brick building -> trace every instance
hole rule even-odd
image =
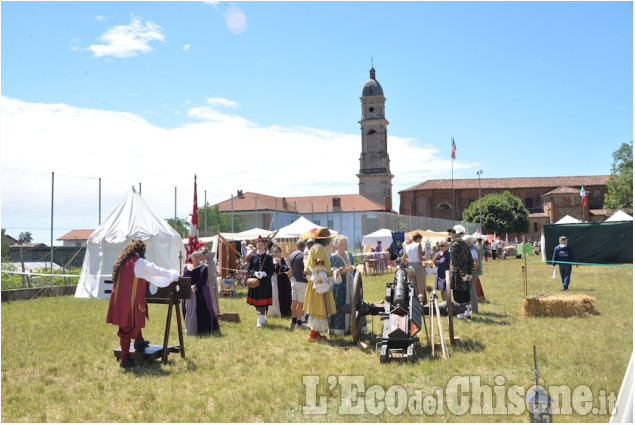
[[[606,219],[607,212],[602,210],[604,195],[607,191],[606,183],[610,175],[594,176],[548,177],[499,178],[488,178],[480,179],[481,197],[491,193],[501,193],[506,190],[521,199],[530,214],[530,236],[537,237],[541,233],[543,224],[554,223],[566,215],[585,221],[596,221]],[[462,211],[479,198],[479,179],[440,179],[438,180],[429,180],[399,192],[400,198],[400,214],[405,214],[455,220],[461,220]],[[588,203],[583,209],[580,194],[581,185],[584,185]]]

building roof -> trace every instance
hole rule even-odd
[[[369,96],[383,95],[383,90],[380,84],[375,78],[375,69],[371,67],[370,74],[370,79],[366,81],[362,93],[362,97]]]
[[[573,176],[551,177],[524,177],[502,178],[480,178],[480,185],[481,189],[500,189],[533,188],[537,187],[554,188],[562,186],[569,186],[578,187],[583,184],[587,186],[606,185],[610,175],[598,175],[596,176]],[[429,180],[398,192],[401,193],[409,191],[432,189],[449,189],[453,187],[456,189],[479,189],[479,178],[474,179],[441,179]]]
[[[577,189],[572,187],[564,186],[560,186],[560,187],[540,195],[541,197],[550,195],[563,194],[579,194],[581,189]]]
[[[11,244],[9,245],[15,244],[19,244],[19,240],[14,238],[11,236],[5,233],[2,236],[2,244]]]
[[[87,240],[94,231],[94,229],[79,229],[75,230],[72,230],[66,234],[58,238],[57,240],[61,241],[68,240]]]
[[[331,195],[314,196],[292,197],[278,197],[251,192],[244,192],[241,197],[233,197],[233,211],[253,211],[257,209],[259,211],[266,210],[298,213],[303,214],[328,212],[333,212],[334,208],[333,204],[339,199],[340,205],[340,211],[385,211],[384,206],[361,195],[357,194]],[[228,199],[212,206],[218,205],[220,211],[227,212],[232,211],[232,199]]]

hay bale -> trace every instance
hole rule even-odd
[[[542,295],[524,298],[522,309],[522,314],[531,317],[585,317],[592,314],[596,314],[595,305],[595,298],[584,294],[570,294],[552,295],[540,294]]]

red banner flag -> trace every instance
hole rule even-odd
[[[451,157],[452,159],[456,159],[456,147],[453,137],[452,140],[452,144]]]
[[[197,192],[196,174],[194,180],[194,190],[193,207],[193,211],[191,220],[189,236],[187,248],[187,258],[186,263],[191,263],[191,259],[190,257],[193,252],[199,249],[198,234],[199,236],[198,221]]]

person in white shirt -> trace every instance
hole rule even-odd
[[[402,258],[402,263],[408,263],[408,280],[415,283],[415,296],[423,295],[423,303],[425,303],[426,295],[426,274],[423,262],[426,258],[424,255],[421,243],[422,238],[421,234],[417,233],[411,239],[409,238],[404,246],[404,254]]]

